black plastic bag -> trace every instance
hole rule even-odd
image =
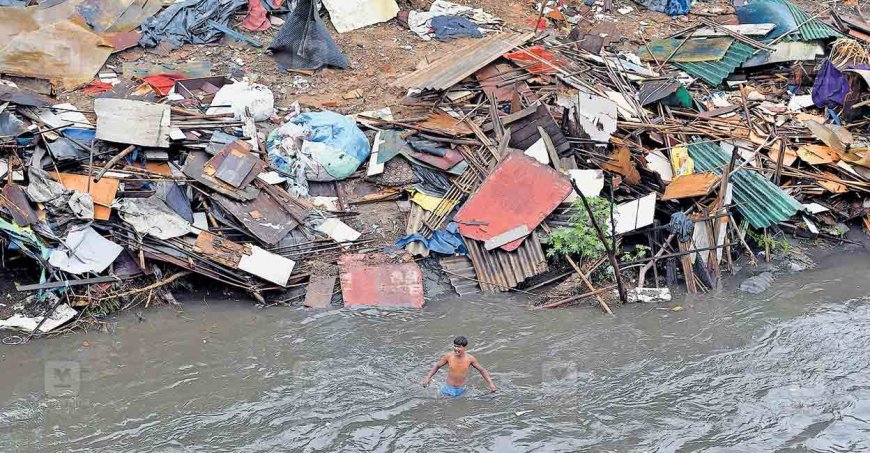
[[[314,0],[297,0],[295,7],[269,47],[274,54],[280,68],[285,71],[289,69],[304,70],[314,70],[329,66],[343,69],[349,67],[349,62],[334,42],[317,13]]]

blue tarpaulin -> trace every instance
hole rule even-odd
[[[403,248],[408,244],[414,242],[421,242],[431,251],[447,255],[462,254],[467,254],[467,250],[458,231],[458,224],[454,222],[450,222],[444,229],[435,231],[429,239],[427,239],[418,233],[412,234],[399,239],[396,243],[398,247]]]

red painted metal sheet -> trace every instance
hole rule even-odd
[[[569,66],[569,62],[564,58],[553,53],[540,46],[534,46],[529,48],[505,54],[504,56],[533,74],[557,74],[557,68],[565,68]]]
[[[512,153],[502,161],[484,181],[476,194],[472,195],[456,215],[455,220],[459,225],[459,231],[462,236],[481,241],[485,241],[524,224],[532,231],[568,196],[572,188],[567,178],[556,170],[520,153]],[[500,247],[506,251],[516,250],[525,239],[522,238]]]
[[[373,253],[369,254],[354,254],[344,255],[339,259],[340,273],[340,282],[345,306],[411,307],[420,309],[424,304],[424,294],[422,273],[418,265],[412,260],[408,262],[396,262],[394,258],[382,253]],[[409,255],[405,255],[406,259],[411,259]]]

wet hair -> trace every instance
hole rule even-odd
[[[466,347],[468,344],[468,340],[463,336],[458,336],[453,340],[453,344],[459,346]]]

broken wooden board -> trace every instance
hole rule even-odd
[[[312,275],[309,280],[303,305],[312,308],[327,308],[330,306],[336,282],[338,277],[334,275]]]
[[[796,154],[801,160],[809,164],[814,165],[830,164],[839,160],[840,156],[833,148],[823,145],[808,144],[799,147]]]
[[[97,116],[96,139],[119,143],[161,148],[168,148],[170,141],[170,109],[169,105],[122,99],[99,98],[94,101],[94,110]]]
[[[447,136],[460,136],[473,134],[473,131],[462,121],[449,115],[440,110],[436,110],[430,113],[426,119],[415,123],[418,127],[441,133]]]
[[[701,172],[688,175],[676,176],[667,187],[662,198],[662,201],[681,199],[708,195],[719,182],[719,176],[711,172]]]
[[[635,185],[640,184],[641,180],[641,176],[634,163],[631,156],[631,152],[629,148],[625,146],[618,146],[609,157],[609,162],[606,162],[601,165],[602,169],[620,174],[628,184]]]
[[[194,247],[195,251],[203,254],[212,260],[229,267],[237,269],[242,256],[250,252],[249,247],[220,237],[206,231],[200,231],[197,237]]]

